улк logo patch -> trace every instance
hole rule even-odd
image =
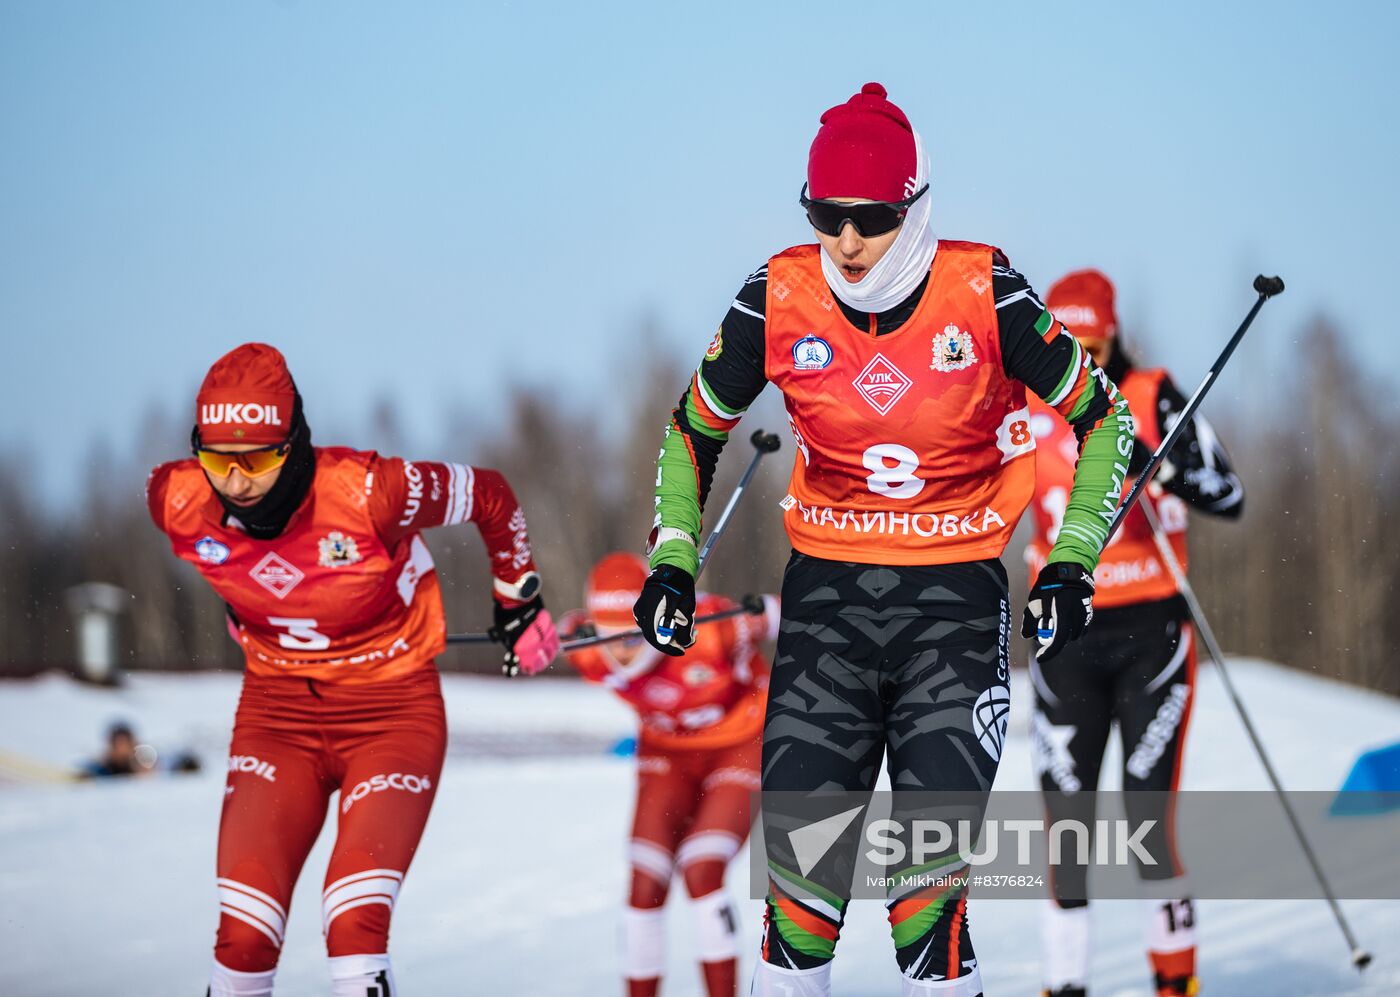
[[[970,333],[959,330],[955,324],[948,324],[943,332],[935,335],[932,342],[932,359],[930,369],[942,372],[951,372],[965,369],[978,362]]]
[[[227,545],[211,536],[206,535],[196,542],[194,546],[197,555],[202,562],[217,565],[222,564],[227,561],[230,556],[230,549]]]
[[[319,541],[319,566],[332,568],[355,563],[362,559],[355,540],[339,531],[332,531]]]
[[[275,552],[269,552],[248,572],[252,578],[279,599],[284,598],[304,577],[304,573]]]
[[[857,390],[879,414],[885,415],[908,390],[913,381],[879,353],[861,372],[853,383]]]
[[[792,349],[795,370],[814,370],[826,368],[832,362],[833,352],[828,342],[810,333],[796,342]]]

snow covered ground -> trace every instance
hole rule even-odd
[[[411,995],[609,995],[619,993],[616,916],[626,874],[623,848],[632,802],[631,760],[608,756],[603,746],[631,731],[630,713],[604,693],[569,681],[445,679],[452,742],[433,816],[395,914],[393,950],[401,990]],[[69,766],[96,752],[106,724],[121,717],[160,749],[194,748],[207,766],[201,776],[80,784],[27,780],[0,785],[0,977],[7,995],[191,995],[202,993],[215,919],[213,860],[225,750],[239,682],[236,675],[137,676],[121,691],[98,690],[53,677],[0,684],[0,775],[8,752],[55,766]],[[1208,995],[1400,994],[1400,901],[1343,903],[1374,963],[1363,977],[1350,968],[1345,947],[1322,901],[1200,902],[1202,991]],[[1336,789],[1359,750],[1400,739],[1400,701],[1254,662],[1240,660],[1232,670],[1286,784],[1293,789]],[[1184,777],[1187,788],[1263,788],[1268,786],[1213,669],[1203,667]],[[1038,993],[1038,901],[973,901],[970,925],[990,996]],[[899,993],[882,906],[857,901],[840,944],[834,975],[837,995],[861,997]],[[323,833],[294,899],[277,992],[285,997],[326,993],[319,933],[318,896],[331,834]],[[1137,904],[1120,900],[1095,905],[1095,995],[1148,995]],[[1029,695],[1021,675],[1015,685],[1012,727],[997,786],[1005,790],[1033,788],[1026,730]],[[673,904],[668,997],[699,993],[682,910]],[[760,903],[744,900],[745,931],[756,942]],[[737,894],[746,892],[747,864],[742,855],[730,877]]]

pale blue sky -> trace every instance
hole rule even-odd
[[[795,202],[818,115],[869,80],[881,80],[924,135],[932,158],[936,225],[942,235],[998,243],[1040,289],[1070,268],[1100,265],[1118,282],[1121,316],[1144,354],[1194,383],[1252,299],[1248,281],[1259,269],[1284,275],[1289,293],[1268,308],[1219,390],[1241,396],[1307,355],[1297,336],[1310,316],[1325,309],[1365,347],[1376,370],[1397,360],[1389,292],[1400,229],[1400,80],[1393,49],[1400,27],[1396,4],[1293,3],[1063,4],[659,4],[115,3],[0,0],[0,327],[6,356],[0,449],[30,452],[46,493],[64,503],[96,436],[122,450],[153,404],[184,414],[206,365],[238,341],[262,338],[284,348],[316,426],[362,435],[370,402],[391,398],[412,438],[439,443],[442,414],[451,407],[488,418],[510,383],[538,387],[581,416],[605,419],[631,358],[640,317],[656,316],[668,350],[698,358],[742,277],[779,248],[812,239]]]

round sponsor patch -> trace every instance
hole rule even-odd
[[[213,564],[221,564],[228,560],[231,552],[229,547],[222,542],[210,536],[206,536],[195,542],[195,551],[202,562]]]
[[[794,361],[794,370],[810,370],[823,369],[831,363],[833,356],[832,349],[827,341],[813,334],[809,334],[793,344],[792,352]]]

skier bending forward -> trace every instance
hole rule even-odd
[[[637,797],[630,847],[631,879],[624,917],[624,955],[627,997],[656,997],[665,961],[663,908],[673,876],[678,872],[690,897],[694,936],[708,997],[733,997],[737,988],[737,913],[724,885],[725,870],[747,836],[750,824],[750,796],[759,788],[758,759],[769,668],[757,645],[777,635],[777,599],[765,596],[762,620],[740,615],[699,627],[696,644],[684,661],[664,656],[637,640],[569,651],[566,658],[586,679],[603,684],[636,709],[640,722],[637,767]],[[635,554],[618,552],[607,555],[594,566],[588,581],[587,611],[570,613],[560,622],[570,637],[634,630],[630,610],[647,578],[647,565]],[[736,608],[728,599],[702,594],[698,600],[701,616]]]
[[[659,460],[650,577],[635,607],[636,619],[658,650],[679,656],[690,643],[701,514],[721,447],[744,412],[770,380],[783,391],[797,450],[783,516],[794,550],[781,588],[782,617],[764,730],[761,788],[767,791],[871,790],[886,754],[894,790],[986,791],[993,783],[1006,722],[1009,630],[1008,578],[998,559],[1033,491],[1035,468],[1025,386],[1045,400],[1075,428],[1080,454],[1059,537],[1032,589],[1023,630],[1044,632],[1048,657],[1081,633],[1091,614],[1092,576],[1131,455],[1134,425],[1124,399],[995,247],[936,239],[930,226],[929,166],[919,137],[879,84],[868,84],[849,101],[827,111],[811,148],[802,203],[819,242],[779,252],[745,281],[673,415]],[[830,966],[849,894],[814,897],[770,837],[768,911],[754,994],[828,995]],[[965,915],[966,891],[932,886],[889,895],[889,917],[905,993],[973,997],[983,990]]]
[[[395,994],[387,949],[391,911],[429,814],[444,756],[446,721],[434,657],[444,649],[445,625],[438,580],[419,529],[475,521],[491,554],[497,627],[507,646],[507,664],[532,673],[549,665],[559,644],[542,603],[523,512],[498,472],[452,463],[412,462],[344,448],[313,448],[299,395],[281,354],[269,345],[244,344],[214,363],[198,392],[192,444],[196,458],[159,465],[147,483],[150,513],[178,556],[194,565],[229,607],[230,626],[246,654],[246,672],[233,732],[216,862],[220,915],[210,989],[212,997],[264,997],[271,994],[293,887],[325,820],[328,800],[339,789],[336,838],[325,878],[321,915],[335,997],[390,997]]]

